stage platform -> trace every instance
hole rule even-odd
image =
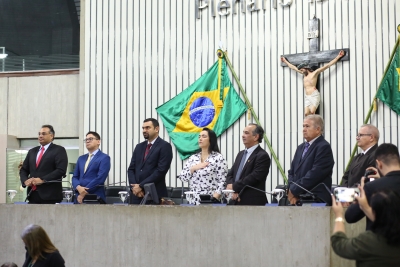
[[[117,266],[142,266],[157,267],[162,266],[181,267],[227,266],[237,267],[258,266],[340,267],[355,266],[355,262],[338,258],[331,250],[330,241],[334,216],[329,207],[267,207],[199,206],[195,207],[179,206],[136,206],[98,205],[34,205],[0,204],[0,264],[10,260],[22,267],[25,251],[20,235],[25,226],[32,223],[40,225],[46,230],[54,244],[60,251],[68,267]],[[365,219],[354,225],[346,225],[347,233],[353,237],[365,229]]]

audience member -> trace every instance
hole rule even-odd
[[[26,227],[22,232],[21,237],[25,245],[26,251],[26,257],[24,262],[23,267],[65,267],[65,262],[63,258],[60,254],[58,250],[53,244],[45,231],[41,226],[32,224]]]
[[[343,209],[341,203],[336,201],[332,196],[333,203],[332,207],[336,216],[335,223],[331,240],[332,247],[336,254],[344,258],[349,259],[356,260],[356,266],[360,267],[375,266],[395,267],[399,266],[400,262],[400,196],[395,192],[390,190],[378,191],[371,196],[369,205],[365,192],[363,191],[364,181],[364,177],[360,189],[361,195],[357,198],[360,208],[368,218],[372,221],[371,230],[362,233],[356,237],[350,239],[346,236],[343,217]]]
[[[186,196],[189,203],[198,205],[200,202],[200,195],[205,194],[213,196],[215,199],[219,199],[225,186],[228,167],[226,161],[220,153],[215,132],[207,128],[204,128],[199,135],[198,143],[200,148],[200,151],[189,158],[185,166],[182,170],[179,177],[183,182],[189,182],[190,191],[193,193]]]
[[[376,164],[376,168],[381,177],[373,181],[366,183],[364,187],[365,195],[370,203],[371,196],[376,192],[386,189],[390,189],[394,191],[398,194],[400,194],[400,160],[398,148],[392,144],[384,143],[379,146],[376,150],[375,154]],[[365,216],[358,203],[352,203],[346,211],[345,216],[347,223],[354,223],[359,221]],[[370,230],[372,224],[371,220],[367,217],[367,230]]]

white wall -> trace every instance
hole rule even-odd
[[[85,114],[83,134],[90,129],[98,131],[102,136],[103,141],[102,150],[111,155],[112,161],[111,180],[125,180],[127,168],[135,145],[144,140],[141,133],[141,125],[144,118],[157,116],[155,108],[172,98],[186,88],[204,73],[217,59],[216,53],[220,39],[226,48],[233,65],[286,173],[297,145],[302,142],[303,90],[301,76],[280,65],[280,55],[307,52],[309,48],[307,36],[308,21],[315,14],[321,20],[320,31],[320,50],[350,48],[350,61],[340,62],[320,76],[319,84],[322,100],[320,111],[326,121],[326,139],[331,143],[335,160],[333,183],[340,181],[354,145],[358,126],[363,123],[398,35],[396,27],[400,22],[400,4],[398,0],[368,0],[326,1],[310,4],[306,1],[294,1],[290,7],[271,7],[272,1],[265,0],[265,10],[242,13],[237,3],[238,13],[225,16],[211,16],[211,7],[204,9],[200,12],[201,19],[195,19],[195,0],[179,0],[163,1],[85,0],[84,26],[85,38]],[[378,104],[378,113],[373,114],[370,122],[378,126],[382,136],[380,142],[399,143],[398,131],[399,117],[385,106]],[[241,131],[249,121],[246,114],[220,138],[220,149],[231,167],[236,155],[243,147],[241,143]],[[273,162],[267,182],[267,191],[284,181]],[[174,157],[167,183],[175,185],[175,177],[182,167],[182,162],[174,150]],[[162,126],[161,136],[169,141],[167,132]]]
[[[80,116],[78,112],[79,102],[78,104],[79,79],[79,75],[75,74],[67,75],[41,76],[19,77],[12,77],[8,78],[8,100],[7,133],[21,138],[37,138],[37,133],[42,124],[50,124],[54,127],[56,134],[56,138],[63,137],[76,137],[79,135],[78,122]]]

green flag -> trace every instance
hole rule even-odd
[[[195,153],[199,148],[197,141],[199,134],[204,127],[210,128],[219,136],[233,124],[247,110],[247,106],[241,99],[234,88],[229,78],[227,69],[225,59],[219,58],[217,62],[205,73],[189,87],[173,98],[156,109],[162,120],[181,158],[184,159]]]
[[[376,97],[379,99],[391,108],[395,112],[400,116],[400,56],[400,46],[397,45],[396,51],[392,61],[389,68],[385,75],[379,88]]]

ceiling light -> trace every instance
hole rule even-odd
[[[9,55],[5,53],[5,47],[0,47],[0,52],[2,51],[2,53],[0,53],[0,57],[0,59],[4,59]]]

